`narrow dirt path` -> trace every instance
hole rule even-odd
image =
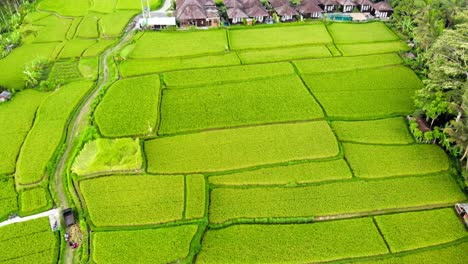
[[[112,53],[121,48],[125,43],[131,39],[133,31],[130,30],[125,32],[119,43],[104,52],[101,63],[101,68],[102,74],[98,80],[98,85],[90,96],[87,97],[82,105],[82,107],[74,118],[69,124],[72,126],[67,135],[66,142],[66,147],[64,152],[60,158],[54,173],[54,179],[55,189],[57,193],[61,208],[68,208],[70,205],[65,189],[67,184],[64,181],[67,162],[71,157],[70,156],[74,141],[77,139],[81,132],[86,128],[88,116],[90,112],[92,103],[109,81],[110,72],[109,71],[109,66],[107,63],[108,58],[112,55]],[[68,245],[65,250],[65,254],[62,257],[63,263],[73,263],[74,252]]]

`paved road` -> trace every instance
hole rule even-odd
[[[12,218],[0,223],[0,227],[1,227],[16,223],[24,222],[36,219],[45,217],[49,217],[49,218],[51,222],[51,227],[53,226],[52,222],[59,220],[60,213],[60,209],[53,209],[48,211],[34,215],[29,216],[25,217],[18,217]]]

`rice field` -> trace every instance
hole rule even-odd
[[[17,212],[18,206],[17,194],[15,190],[15,185],[13,177],[0,177],[0,220],[7,219],[11,213]]]
[[[394,41],[399,39],[397,35],[390,30],[384,23],[380,22],[374,22],[370,23],[363,23],[359,24],[345,23],[333,23],[327,27],[335,42],[340,44],[349,43],[381,42],[388,41]]]

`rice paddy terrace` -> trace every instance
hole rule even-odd
[[[83,240],[71,259],[65,258],[67,246],[62,233],[52,233],[45,218],[0,228],[0,263],[175,263],[306,263],[325,262],[348,263],[466,263],[468,233],[453,211],[453,203],[466,200],[448,156],[437,145],[417,144],[409,131],[405,116],[414,112],[413,93],[424,84],[403,62],[398,53],[409,48],[384,23],[297,23],[279,26],[235,27],[224,29],[123,33],[128,22],[139,10],[140,1],[118,0],[95,1],[79,0],[68,6],[64,0],[44,0],[25,18],[24,44],[0,62],[0,79],[3,85],[18,91],[11,102],[0,105],[0,217],[3,221],[13,212],[25,217],[63,204],[60,194],[79,214]],[[22,72],[25,62],[42,55],[54,62],[50,78],[62,78],[66,84],[54,92],[40,92],[23,88]],[[56,190],[57,176],[63,177],[64,193]],[[56,174],[57,162],[64,157],[63,173]],[[80,120],[77,115],[90,112],[88,118]],[[72,127],[78,127],[76,133],[70,133]]]

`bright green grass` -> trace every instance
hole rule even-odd
[[[68,0],[42,0],[38,5],[39,10],[49,11],[58,13],[64,16],[82,16],[86,15],[90,6],[91,1],[85,0],[74,0],[72,5]]]
[[[33,23],[36,25],[40,25],[44,26],[37,32],[37,35],[34,41],[35,43],[52,42],[66,41],[66,35],[71,26],[73,20],[71,19],[60,18],[54,15],[52,15],[44,18]]]
[[[122,231],[92,232],[92,258],[95,263],[133,263],[136,261],[139,263],[178,263],[184,259],[189,254],[191,242],[193,237],[197,231],[197,225],[185,225],[173,227],[164,228]]]
[[[0,221],[4,220],[6,218],[12,213],[17,211],[18,209],[17,192],[16,194],[15,187],[14,178],[12,177],[1,177],[0,180]]]
[[[170,72],[164,74],[164,81],[168,87],[178,87],[193,86],[213,84],[220,84],[228,82],[241,81],[264,78],[269,78],[277,76],[290,75],[295,73],[294,69],[290,63],[271,63],[273,64],[251,65],[247,65],[227,67],[212,68]]]
[[[24,18],[23,21],[23,25],[26,24],[33,24],[33,23],[46,17],[51,15],[51,14],[44,12],[38,12],[32,11],[34,12],[28,12]]]
[[[184,176],[127,175],[121,176],[113,176],[103,177],[86,180],[80,182],[80,188],[87,206],[89,212],[90,220],[95,226],[122,226],[147,225],[168,222],[182,219],[184,207]]]
[[[205,179],[203,175],[187,175],[185,181],[186,179],[186,199],[187,201],[185,211],[185,218],[188,219],[203,218],[205,214],[206,189],[205,184]]]
[[[229,30],[229,35],[231,48],[235,50],[273,48],[290,46],[314,44],[323,44],[332,42],[332,41],[325,27],[321,22],[316,24],[301,26],[277,27],[253,29]]]
[[[130,0],[117,0],[117,4],[116,8],[118,9],[129,10],[136,10],[141,11],[141,3],[140,1]],[[151,8],[151,10],[156,10],[161,4],[161,0],[151,0],[149,1]]]
[[[231,185],[235,186],[256,185],[271,185],[275,184],[290,185],[301,184],[325,181],[349,179],[353,176],[347,164],[344,160],[337,160],[322,162],[312,162],[267,168],[252,170],[225,175],[213,176],[209,178],[209,183],[216,185]]]
[[[332,57],[329,51],[326,47],[321,45],[315,46],[304,46],[272,49],[264,50],[238,51],[239,57],[244,64],[258,63],[271,62],[284,61],[288,61],[297,59],[310,58],[317,58]]]
[[[83,19],[83,18],[80,17],[78,18],[73,19],[73,21],[68,31],[67,30],[66,39],[68,40],[73,39],[77,32],[78,27]]]
[[[323,111],[315,100],[309,93],[299,78],[294,75],[279,77],[273,77],[268,79],[195,88],[181,89],[170,89],[163,92],[161,108],[161,125],[158,133],[168,134],[214,128],[221,128],[254,124],[261,124],[279,122],[318,119],[323,118]]]
[[[152,75],[117,81],[108,91],[96,110],[95,115],[95,119],[100,131],[104,136],[113,137],[137,135],[144,135],[153,134],[158,116],[158,102],[160,95],[160,81],[158,75]]]
[[[403,59],[397,54],[381,54],[379,55],[371,55],[355,57],[341,57],[305,60],[299,60],[294,62],[298,69],[301,74],[309,74],[324,73],[340,71],[353,71],[359,69],[363,69],[386,66],[401,64]]]
[[[78,58],[82,56],[86,49],[90,47],[96,43],[96,40],[90,39],[74,39],[72,40],[67,42],[64,47],[59,56],[59,58],[63,59],[64,58]]]
[[[49,193],[47,191],[44,187],[38,187],[31,189],[23,190],[19,192],[19,203],[20,211],[22,215],[28,215],[41,212],[46,210],[52,206],[50,199]]]
[[[99,39],[101,40],[97,40],[97,42],[86,49],[86,50],[83,54],[84,57],[94,57],[99,55],[103,52],[111,45],[116,41],[112,39]]]
[[[56,263],[58,255],[58,240],[55,234],[51,231],[48,217],[37,219],[5,226],[0,228],[0,263]]]
[[[119,65],[120,74],[124,77],[136,76],[146,74],[162,72],[175,70],[194,69],[210,67],[219,67],[236,65],[240,65],[240,61],[235,53],[225,53],[227,54],[206,56],[190,58],[181,58],[159,59],[154,59],[150,60],[144,59],[139,60],[135,59],[130,59],[123,62]]]
[[[420,251],[406,254],[385,256],[381,258],[375,258],[368,261],[352,262],[353,263],[369,263],[376,264],[374,263],[385,264],[416,264],[437,263],[466,264],[466,252],[468,252],[468,242],[465,242],[452,245],[445,247],[436,248],[426,251]]]
[[[209,213],[210,222],[217,224],[239,219],[272,218],[312,217],[359,213],[367,213],[375,211],[399,209],[430,205],[443,205],[462,201],[466,198],[450,175],[437,175],[435,176],[427,176],[404,178],[398,178],[376,181],[350,181],[331,183],[305,187],[286,188],[282,187],[240,188],[222,188],[214,189],[211,193]]]
[[[41,44],[31,44],[23,45],[19,47],[14,49],[6,58],[0,60],[0,69],[2,69],[0,72],[0,85],[4,86],[11,89],[20,90],[24,88],[23,72],[25,65],[36,58],[50,58],[54,51],[58,43],[43,43]]]
[[[32,184],[40,181],[43,177],[49,162],[60,143],[62,138],[66,123],[73,110],[88,90],[92,87],[93,83],[89,82],[73,82],[62,87],[58,90],[50,95],[39,108],[34,125],[27,137],[24,143],[18,160],[17,169],[17,181],[21,184]]]
[[[80,176],[92,174],[98,174],[102,173],[107,174],[117,171],[117,172],[126,171],[138,171],[142,168],[143,162],[139,139],[123,138],[117,139],[97,139],[86,144],[77,157],[72,167],[72,171]]]
[[[107,37],[115,37],[120,36],[125,28],[132,18],[136,15],[134,11],[119,11],[113,13],[107,14],[102,16],[99,22],[100,30],[102,36]]]
[[[384,144],[407,144],[415,142],[408,129],[408,126],[403,117],[397,117],[395,118],[365,121],[343,122],[333,122],[332,126],[340,141],[363,143]]]
[[[377,223],[385,239],[393,252],[400,252],[450,242],[461,238],[467,236],[466,230],[460,220],[451,208],[427,211],[404,213],[379,216],[375,217]]]
[[[392,67],[376,68],[372,69],[358,70],[347,72],[339,72],[311,75],[306,75],[303,77],[307,85],[313,92],[334,91],[367,91],[384,90],[401,90],[410,89],[414,90],[424,87],[421,81],[410,68],[402,66],[394,66]],[[398,91],[394,93],[399,93]]]
[[[91,2],[93,2],[92,6],[90,10],[93,11],[103,13],[110,13],[114,12],[115,7],[117,3],[120,0],[94,0]]]
[[[409,50],[408,45],[402,41],[394,41],[390,42],[371,43],[357,44],[337,44],[338,49],[342,52],[344,56],[355,56],[360,55],[375,54],[392,53]]]
[[[374,178],[423,174],[444,171],[449,168],[449,163],[448,158],[444,152],[439,146],[433,145],[422,145],[394,146],[364,145],[344,143],[345,156],[354,172],[355,176],[363,178]]]
[[[339,151],[336,139],[327,123],[322,121],[316,122],[249,127],[226,130],[212,131],[195,134],[176,136],[156,139],[145,142],[145,148],[148,164],[148,171],[152,173],[206,172],[223,171],[269,164],[287,162],[296,160],[317,159],[337,156]]]
[[[98,22],[100,18],[101,17],[96,14],[88,14],[88,15],[84,17],[77,30],[76,36],[82,38],[98,38],[99,36],[98,26]]]
[[[357,120],[381,118],[385,118],[405,115],[413,113],[415,109],[413,98],[415,90],[411,89],[405,90],[377,90],[355,91],[330,91],[314,92],[314,94],[323,107],[330,118],[334,119],[353,120]]]
[[[79,62],[78,67],[80,73],[85,79],[95,81],[93,80],[97,80],[98,76],[99,66],[99,59],[95,57],[94,58],[90,57],[92,58],[81,58]]]
[[[47,96],[47,93],[42,93],[31,90],[27,90],[22,92],[16,93],[11,101],[7,103],[3,103],[0,107],[0,144],[3,148],[0,148],[0,175],[9,175],[15,173],[16,160],[23,142],[33,122],[37,108],[45,97]]]
[[[145,32],[137,41],[134,49],[130,56],[133,58],[162,58],[183,56],[192,55],[199,55],[213,53],[220,53],[226,51],[227,45],[226,34],[224,30],[209,30],[211,31],[163,32]]]
[[[336,44],[337,43],[356,43],[371,42],[388,41],[399,40],[398,36],[393,33],[384,23],[380,22],[374,22],[372,23],[363,23],[359,24],[353,23],[334,23],[328,26],[328,28]]]
[[[61,80],[65,82],[66,83],[75,81],[79,81],[83,77],[79,70],[79,61],[77,60],[69,59],[71,60],[67,60],[55,62],[53,66],[49,75],[49,80],[54,81]]]
[[[211,230],[206,233],[202,243],[202,249],[197,258],[197,263],[308,263],[374,255],[387,254],[388,250],[371,219],[367,218],[355,219],[309,224],[267,225],[237,225],[218,230]]]

